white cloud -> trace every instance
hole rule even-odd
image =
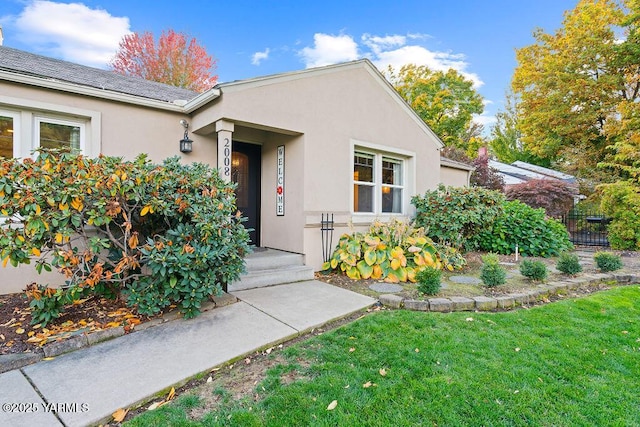
[[[480,115],[474,114],[472,120],[476,123],[480,124],[484,126],[485,131],[488,131],[491,125],[493,125],[496,121],[496,117],[493,115],[487,115],[486,112]]]
[[[255,65],[260,65],[260,63],[264,60],[268,59],[270,51],[271,50],[268,48],[261,52],[255,52],[252,56],[252,64]]]
[[[66,4],[43,0],[35,0],[29,2],[20,14],[12,21],[22,42],[32,45],[35,50],[52,54],[66,60],[82,64],[99,67],[105,67],[115,54],[123,36],[131,32],[128,17],[114,17],[105,10],[101,9],[92,9],[81,3],[70,3]]]
[[[314,36],[314,47],[304,47],[300,52],[307,68],[331,64],[367,57],[383,72],[390,66],[397,70],[408,64],[424,65],[434,70],[443,71],[453,68],[465,77],[473,82],[473,88],[477,89],[484,84],[478,75],[467,71],[468,65],[463,54],[458,54],[447,52],[433,51],[417,43],[431,36],[424,34],[391,35],[379,36],[366,33],[361,36],[361,47],[357,44],[351,36],[347,35],[334,36],[317,32]]]
[[[307,68],[317,67],[327,65],[359,59],[358,50],[358,46],[351,36],[345,35],[334,36],[317,32],[314,36],[314,47],[304,47],[300,52]]]

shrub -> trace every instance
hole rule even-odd
[[[578,255],[566,252],[562,252],[559,256],[556,267],[560,272],[570,275],[575,275],[583,270],[581,264],[580,266]]]
[[[532,280],[539,281],[546,279],[547,275],[547,268],[545,264],[540,261],[528,260],[524,259],[522,262],[519,269],[522,275]]]
[[[395,220],[388,223],[374,222],[367,233],[344,234],[340,239],[330,261],[323,264],[322,269],[326,271],[334,269],[339,269],[352,279],[382,279],[392,283],[409,281],[416,282],[416,272],[425,267],[444,268],[451,270],[462,267],[465,263],[464,258],[456,251],[452,249],[443,250],[430,239],[424,235],[424,230],[416,228],[402,221]]]
[[[508,188],[505,193],[508,200],[518,200],[534,208],[543,208],[549,217],[559,218],[570,210],[573,204],[573,193],[569,185],[562,181],[554,179],[534,179],[523,183],[514,185]]]
[[[416,273],[417,286],[418,290],[423,293],[428,295],[432,295],[437,294],[441,287],[441,279],[442,271],[436,268],[430,267],[426,267]]]
[[[501,212],[504,196],[499,192],[482,188],[448,187],[441,185],[435,190],[426,192],[423,196],[414,196],[411,203],[415,205],[417,211],[415,220],[416,226],[424,228],[426,234],[436,242],[454,247],[459,250],[471,250],[475,249],[473,238],[483,229],[490,226]]]
[[[623,264],[620,256],[616,254],[609,252],[597,252],[594,256],[594,260],[598,268],[603,272],[615,271],[623,267]]]
[[[504,203],[502,213],[492,224],[476,236],[476,246],[481,250],[503,254],[510,254],[515,253],[515,248],[517,244],[520,252],[523,256],[540,256],[545,257],[554,256],[564,251],[573,249],[566,227],[557,220],[545,218],[544,209],[534,209],[519,201],[509,201]]]
[[[506,282],[506,272],[502,266],[500,266],[498,256],[495,254],[488,254],[482,257],[483,263],[481,270],[480,278],[487,287],[493,287],[501,285]]]
[[[0,210],[10,224],[0,229],[0,253],[4,264],[29,264],[34,258],[37,271],[57,269],[66,276],[66,285],[56,291],[43,286],[30,287],[34,321],[54,319],[64,305],[93,294],[116,296],[121,294],[143,314],[154,313],[171,304],[176,304],[187,318],[198,314],[201,300],[221,291],[222,286],[238,277],[244,269],[243,255],[248,251],[248,235],[237,212],[233,187],[220,179],[216,170],[202,164],[181,165],[178,158],[167,159],[162,166],[151,164],[143,154],[131,162],[113,157],[86,158],[70,153],[42,149],[36,159],[15,160],[7,159],[0,161]]]
[[[628,250],[640,250],[640,188],[629,182],[618,182],[613,184],[607,184],[599,186],[598,189],[602,196],[600,206],[603,213],[612,219],[607,228],[609,243],[613,249]]]

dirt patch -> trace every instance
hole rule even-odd
[[[31,324],[32,318],[31,310],[28,299],[24,293],[0,295],[0,355],[5,354],[32,352],[42,352],[41,347],[47,343],[58,340],[62,340],[74,335],[123,326],[131,330],[138,324],[149,319],[148,317],[137,315],[121,301],[95,297],[88,298],[81,303],[68,306],[62,315],[45,327]]]

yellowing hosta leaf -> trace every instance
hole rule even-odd
[[[365,261],[362,260],[357,263],[357,267],[362,279],[369,279],[373,273],[373,268],[372,266],[367,264]]]
[[[422,249],[420,247],[414,246],[412,246],[408,248],[408,251],[411,253],[416,253],[421,251]]]
[[[348,266],[346,270],[346,275],[351,279],[355,280],[359,280],[361,277],[359,272],[357,268],[353,266]]]
[[[399,281],[398,277],[393,273],[395,272],[389,272],[386,278],[385,277],[385,282],[394,283],[398,283]]]
[[[371,236],[367,235],[364,240],[367,245],[370,246],[377,247],[380,243],[380,238],[376,236]]]
[[[401,267],[401,261],[398,259],[392,259],[391,262],[391,268],[392,270],[396,270]]]
[[[333,410],[337,407],[338,403],[338,401],[337,400],[333,400],[327,407],[328,412],[329,411]]]
[[[327,261],[322,264],[321,271],[326,271],[331,269],[330,262]]]
[[[428,252],[423,252],[423,256],[425,261],[425,265],[430,266],[434,266],[435,263],[433,258],[431,254]]]
[[[367,249],[364,254],[364,261],[370,266],[374,265],[376,263],[377,257],[375,250],[369,249]]]
[[[400,267],[400,268],[394,270],[393,274],[394,273],[400,282],[406,282],[408,277],[408,275],[406,270],[404,267]]]
[[[330,262],[331,268],[333,269],[337,268],[339,261],[336,259],[332,259]]]
[[[373,268],[372,274],[370,278],[376,280],[381,278],[383,273],[383,272],[382,268],[378,265],[374,265]]]
[[[400,257],[404,256],[404,252],[402,248],[398,247],[394,247],[390,252],[390,257],[400,259]]]
[[[454,269],[454,268],[451,264],[447,264],[446,268],[448,269],[446,270],[453,271]]]
[[[416,281],[416,272],[414,268],[410,267],[406,267],[407,276],[407,280],[410,282],[415,283]]]

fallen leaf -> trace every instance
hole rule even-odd
[[[338,401],[336,400],[334,400],[328,405],[327,410],[329,411],[333,410],[337,407]]]
[[[414,351],[417,353],[421,352],[420,351],[419,348],[416,348]]]
[[[172,387],[165,400],[168,401],[172,400],[175,396],[175,389],[176,388]]]
[[[344,389],[348,389],[350,386],[348,383],[344,388]]]
[[[149,411],[154,410],[158,408],[162,402],[163,401],[157,401],[159,402],[155,402],[148,407],[147,410]]]
[[[273,349],[273,347],[272,347],[270,348],[269,348],[265,351],[267,355],[271,353]]]
[[[19,328],[15,330],[16,334],[23,334],[25,331],[25,329],[21,328]]]
[[[519,352],[521,349],[518,347],[516,347],[515,350],[517,352]]]
[[[250,364],[251,363],[251,359],[250,358],[246,358],[244,361],[246,365]]]
[[[382,368],[379,370],[379,374],[382,376],[386,376],[387,374],[387,372],[385,368]]]
[[[363,384],[363,388],[368,388],[372,386],[373,384],[369,381]]]
[[[629,332],[625,330],[621,332],[623,333],[621,334],[628,334]]]
[[[206,381],[207,383],[211,383],[213,380],[211,376],[210,375]]]
[[[469,317],[465,319],[467,322],[471,322],[475,320],[471,317]]]
[[[349,350],[350,353],[355,351],[355,348],[353,347],[352,346]]]
[[[112,414],[112,415],[115,422],[122,422],[126,416],[129,410],[121,408],[117,410]]]
[[[44,361],[50,361],[55,359],[55,357],[47,357],[42,359]]]
[[[5,340],[5,336],[2,334],[0,334],[0,338],[3,342]]]

